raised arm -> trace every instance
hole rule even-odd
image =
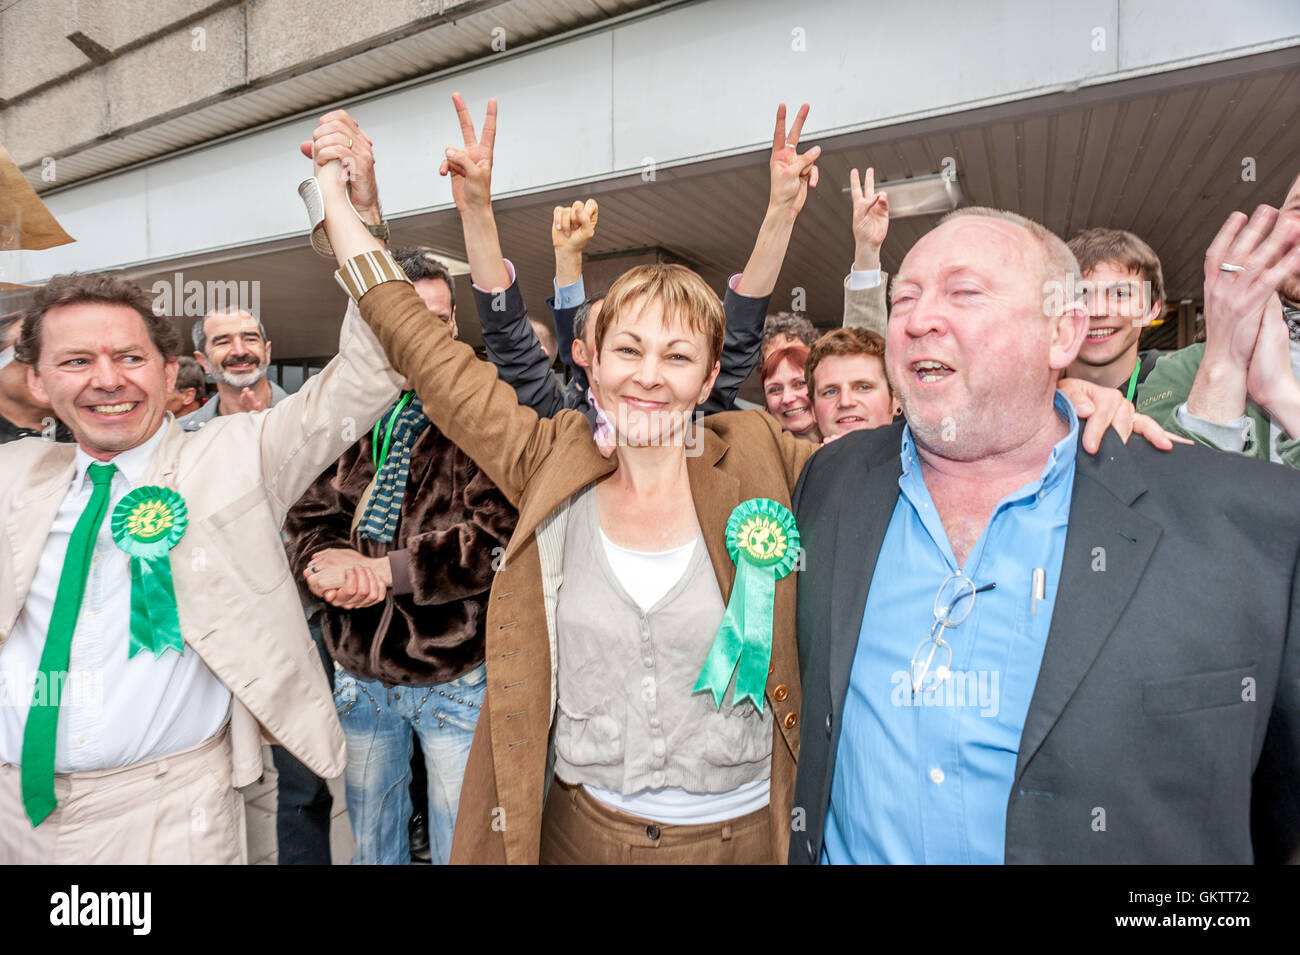
[[[325,206],[325,227],[340,267],[338,278],[352,296],[394,364],[420,396],[427,416],[446,436],[472,457],[513,505],[517,506],[526,484],[565,427],[575,427],[590,436],[587,420],[575,412],[540,421],[534,411],[519,405],[514,390],[500,380],[492,365],[479,361],[469,346],[454,340],[445,324],[429,319],[429,312],[404,275],[346,203],[345,183],[338,165],[318,162],[316,172]],[[490,152],[495,133],[495,101],[491,102],[482,140],[475,139],[472,121],[459,94],[454,96],[467,148],[448,150],[440,171],[450,176],[458,209],[475,197],[490,196]],[[476,282],[490,282],[506,270],[497,247],[495,264],[481,246],[471,249],[471,274]]]
[[[886,333],[887,317],[886,287],[888,278],[881,268],[880,250],[888,233],[889,207],[887,194],[875,189],[874,169],[868,166],[861,181],[856,168],[851,170],[850,189],[853,206],[852,219],[855,253],[850,273],[844,280],[844,307],[843,326],[848,327],[864,327],[884,337]]]
[[[250,418],[256,430],[266,488],[274,496],[277,517],[281,519],[323,470],[332,465],[366,428],[373,424],[399,393],[400,379],[379,344],[354,307],[349,307],[341,327],[338,353],[319,375],[311,377],[297,392],[274,407]],[[374,182],[372,143],[346,111],[338,110],[324,115],[305,151],[319,155],[319,163],[329,162],[335,191],[334,204],[342,209],[369,248],[383,249],[382,241],[372,235],[359,215],[369,216],[373,224],[380,222],[377,189]]]
[[[579,309],[587,296],[582,272],[583,251],[595,234],[599,212],[598,203],[593,198],[582,202],[576,201],[570,206],[554,207],[551,235],[555,259],[554,296],[546,302],[551,311],[558,342],[559,357],[584,390],[588,382],[585,366],[574,352],[574,322]],[[583,351],[585,362],[591,360]]]
[[[809,108],[807,104],[801,106],[787,136],[785,104],[778,106],[769,165],[770,188],[768,205],[750,257],[741,273],[730,281],[724,297],[726,332],[719,373],[710,396],[701,407],[702,413],[709,414],[734,409],[736,393],[752,371],[761,356],[762,330],[769,302],[784,261],[795,222],[807,199],[808,190],[816,186],[820,172],[815,164],[821,147],[815,146],[800,155],[796,149]]]

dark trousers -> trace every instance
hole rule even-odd
[[[317,776],[282,747],[272,745],[272,758],[278,774],[277,811],[276,827],[279,865],[330,865],[330,828],[332,797],[326,781]],[[334,677],[334,668],[325,646],[316,614],[309,622],[309,627],[332,688]]]

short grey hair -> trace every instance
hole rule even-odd
[[[813,324],[806,317],[790,312],[780,312],[766,316],[762,332],[762,344],[766,345],[779,335],[789,336],[809,347],[816,342],[820,335]]]
[[[947,214],[938,222],[939,227],[953,219],[976,216],[1010,222],[1028,232],[1038,246],[1043,262],[1043,283],[1058,283],[1072,291],[1069,301],[1081,300],[1083,276],[1076,257],[1066,242],[1041,224],[1015,212],[986,207],[972,206],[958,209]]]
[[[206,334],[205,327],[206,319],[216,314],[233,314],[241,312],[251,315],[245,309],[234,309],[226,311],[213,311],[206,314],[194,323],[191,330],[193,344],[196,351],[206,354]],[[263,340],[267,340],[267,334],[262,322],[258,319],[258,328]]]

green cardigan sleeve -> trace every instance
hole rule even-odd
[[[1204,351],[1204,343],[1198,343],[1160,357],[1150,376],[1138,388],[1136,410],[1153,418],[1167,431],[1216,450],[1223,450],[1201,435],[1184,429],[1177,420],[1177,410],[1187,399]],[[1246,414],[1254,423],[1253,434],[1247,438],[1241,454],[1269,461],[1269,448],[1273,437],[1271,424],[1264,410],[1252,401],[1247,400]],[[1279,454],[1289,467],[1300,469],[1300,438],[1283,440],[1278,443]]]

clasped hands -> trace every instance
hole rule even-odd
[[[392,584],[391,565],[387,557],[369,558],[350,548],[328,548],[315,553],[303,573],[303,578],[312,593],[329,604],[344,609],[357,609],[373,605],[383,600]]]
[[[1187,404],[1188,413],[1223,424],[1244,414],[1247,397],[1282,425],[1292,438],[1300,437],[1300,385],[1291,367],[1289,338],[1278,290],[1287,277],[1300,271],[1300,215],[1261,204],[1249,218],[1239,212],[1232,213],[1207,250],[1204,270],[1206,346]]]

